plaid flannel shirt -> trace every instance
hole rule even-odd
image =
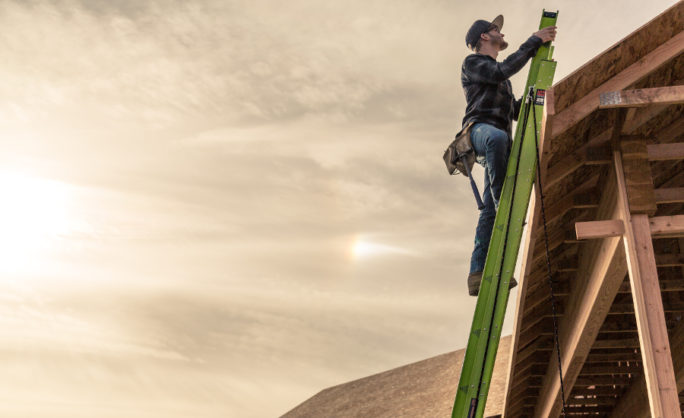
[[[522,99],[515,100],[509,78],[523,68],[529,59],[535,56],[538,49],[543,43],[539,37],[533,35],[515,52],[509,56],[502,62],[498,62],[490,56],[481,54],[472,54],[466,57],[462,66],[461,80],[467,100],[466,112],[463,122],[463,126],[471,122],[480,123],[487,123],[505,131],[512,137],[511,132],[512,120],[517,120]]]

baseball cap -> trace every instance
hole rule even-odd
[[[485,20],[479,20],[475,21],[467,32],[465,40],[467,47],[473,51],[479,39],[481,34],[488,32],[491,26],[496,25],[500,31],[502,30],[504,19],[502,15],[498,15],[491,23]]]

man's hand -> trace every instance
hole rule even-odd
[[[557,27],[555,26],[549,26],[534,33],[533,35],[538,37],[541,38],[544,43],[555,40]]]

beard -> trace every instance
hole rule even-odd
[[[497,46],[498,46],[500,51],[501,51],[505,50],[508,46],[508,43],[502,38],[498,38],[497,41]]]

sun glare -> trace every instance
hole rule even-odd
[[[55,238],[69,230],[68,204],[68,189],[65,184],[55,181],[28,176],[18,173],[0,172],[0,194],[3,202],[0,206],[0,271],[15,271],[31,264],[35,264],[39,262],[36,258],[40,255],[40,251],[50,247]]]
[[[367,258],[367,257],[391,254],[400,254],[407,255],[412,253],[402,248],[371,242],[361,237],[357,237],[352,247],[352,254],[354,259]]]

